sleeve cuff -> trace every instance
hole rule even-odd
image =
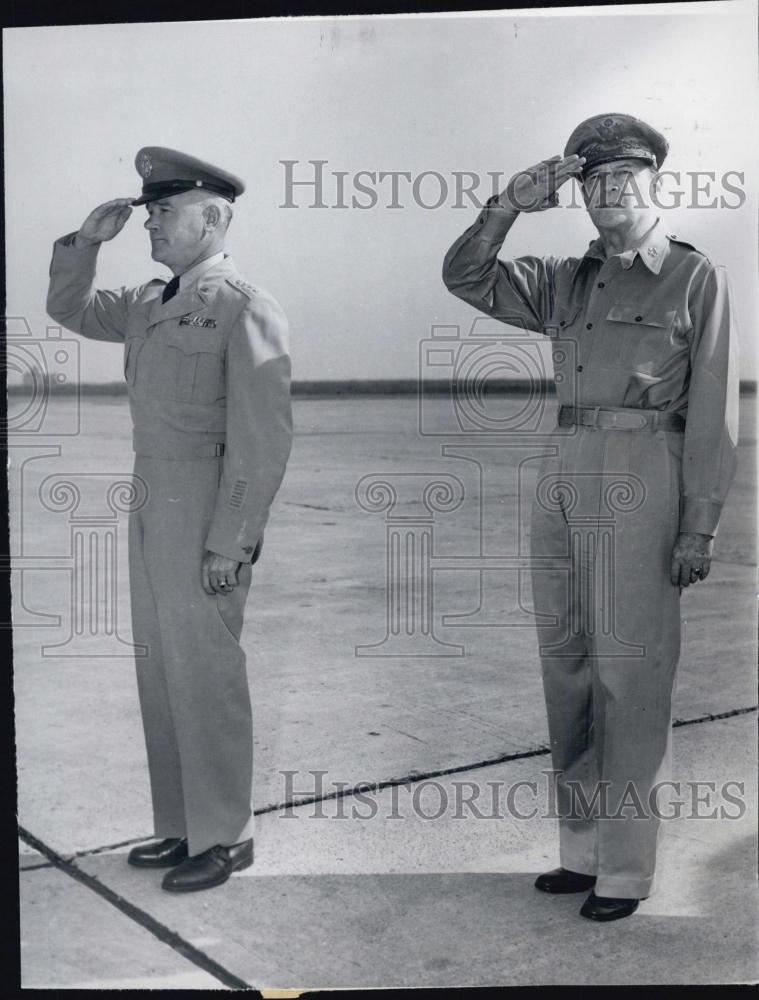
[[[94,260],[96,260],[101,244],[95,244],[82,248],[78,248],[74,245],[74,241],[77,235],[77,230],[59,238],[55,241],[54,246],[55,255],[76,259],[89,255]]]
[[[259,557],[263,542],[263,536],[261,536],[256,544],[239,545],[235,543],[230,545],[229,539],[220,538],[216,541],[213,532],[207,537],[205,544],[206,550],[242,563],[255,563]]]
[[[722,504],[706,499],[685,497],[680,526],[680,532],[693,532],[715,536],[722,509]]]
[[[66,247],[74,247],[74,242],[78,234],[78,230],[67,234],[57,239],[56,244]],[[83,252],[89,250],[97,249],[100,244],[91,244],[91,245],[80,249],[79,252]]]
[[[473,237],[479,241],[489,244],[502,244],[520,212],[512,212],[496,203],[497,196],[492,196],[486,203],[473,227]]]

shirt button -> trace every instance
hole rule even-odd
[[[635,321],[637,322],[641,322],[643,317],[639,315],[635,317]]]
[[[561,320],[559,324],[561,328],[565,326],[565,321],[563,320]]]
[[[603,289],[605,287],[605,283],[603,282],[599,282],[597,286],[599,289]]]
[[[577,365],[576,371],[581,372],[583,371],[583,365],[579,364],[581,365]]]
[[[591,328],[592,330],[593,325],[592,323],[588,323],[587,325],[586,323],[586,329],[590,330]]]

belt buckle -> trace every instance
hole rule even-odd
[[[596,405],[592,410],[592,418],[591,422],[587,425],[594,429],[598,429],[598,420],[599,414],[601,407]]]
[[[622,429],[641,430],[646,428],[649,424],[649,416],[641,410],[638,412],[614,412],[614,426]]]

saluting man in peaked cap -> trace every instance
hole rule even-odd
[[[726,273],[695,246],[668,233],[654,206],[660,170],[669,149],[666,138],[648,124],[626,114],[608,113],[589,118],[574,129],[563,152],[514,175],[503,193],[490,199],[474,224],[449,248],[442,272],[448,289],[484,314],[551,338],[559,409],[557,425],[538,471],[531,525],[532,584],[559,812],[561,867],[539,876],[535,887],[551,894],[592,890],[579,912],[601,922],[629,916],[652,891],[658,834],[668,805],[657,789],[669,779],[672,692],[680,647],[680,597],[682,589],[707,577],[720,511],[735,471],[738,409],[736,334]],[[558,188],[573,177],[580,182],[586,208],[599,234],[582,257],[497,257],[501,246],[520,214],[546,210],[558,205]]]
[[[144,184],[140,198],[119,198],[93,209],[78,231],[58,240],[54,246],[47,306],[50,315],[68,329],[89,338],[121,344],[134,429],[135,473],[147,484],[147,503],[130,517],[129,540],[131,608],[135,643],[146,646],[146,655],[137,657],[138,687],[148,754],[156,842],[134,848],[127,859],[134,865],[167,869],[162,888],[186,892],[215,886],[252,863],[252,719],[244,653],[239,642],[252,567],[261,550],[269,509],[283,477],[291,445],[290,367],[287,320],[273,297],[243,280],[224,247],[234,201],[245,191],[241,179],[200,159],[163,147],[144,147],[134,161]],[[113,292],[94,288],[98,247],[121,232],[135,205],[145,205],[153,259],[171,269],[173,278]]]

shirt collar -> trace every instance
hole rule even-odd
[[[633,265],[635,257],[639,256],[647,268],[654,274],[658,275],[669,248],[669,241],[661,219],[657,219],[657,221],[648,234],[645,242],[638,247],[617,255],[623,268],[628,269]],[[599,238],[591,242],[585,256],[605,261],[607,257],[602,239]]]
[[[200,276],[212,267],[222,261],[226,257],[223,250],[202,260],[181,275],[179,279],[179,289],[183,291],[187,290]]]

